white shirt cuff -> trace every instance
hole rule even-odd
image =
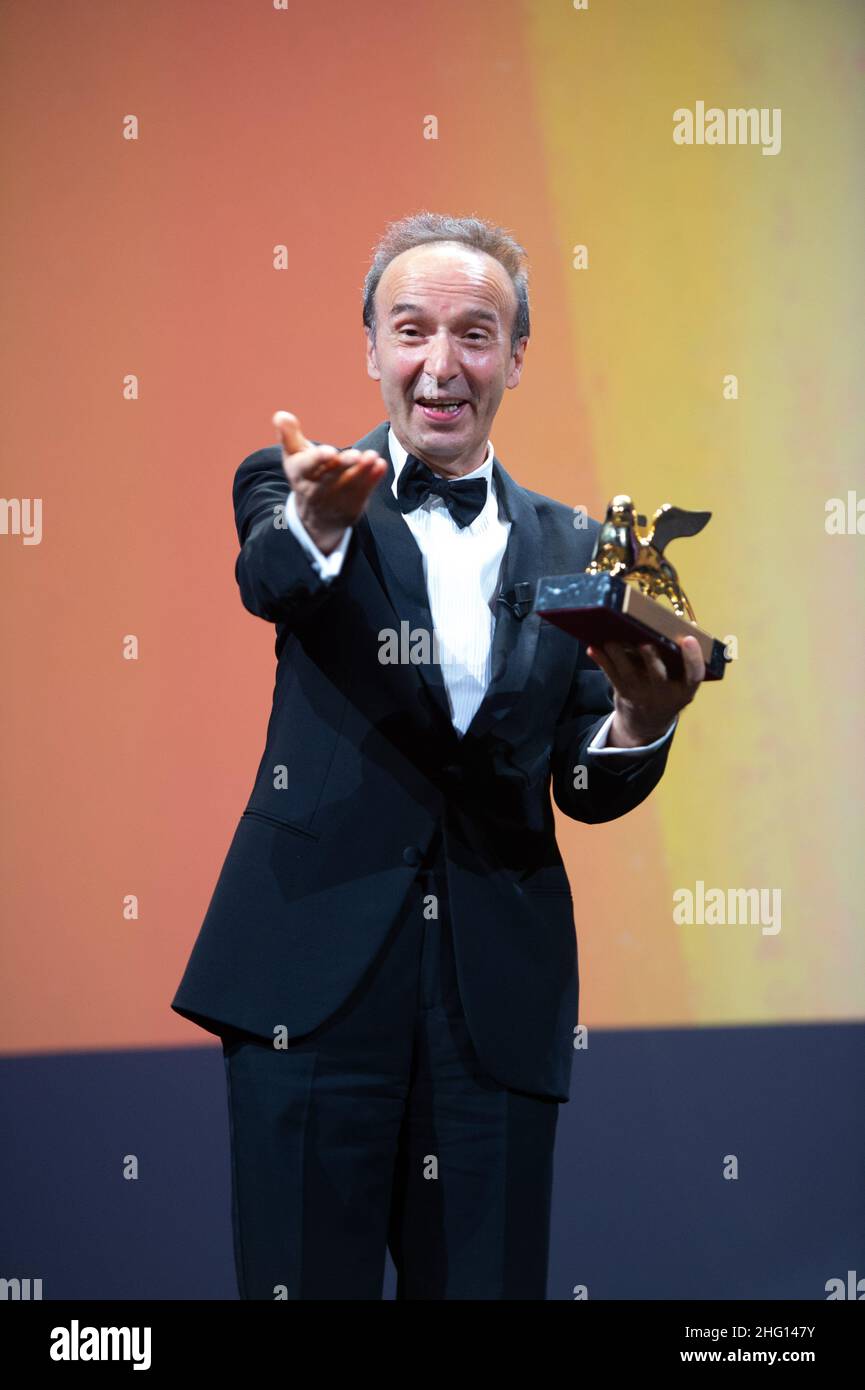
[[[678,715],[676,715],[667,731],[661,737],[649,744],[631,747],[606,747],[606,741],[608,732],[614,716],[614,712],[609,715],[588,746],[587,751],[615,755],[630,754],[639,755],[659,749],[665,741],[670,738],[678,721]]]
[[[287,524],[292,533],[305,549],[313,562],[321,578],[325,579],[334,577],[339,574],[350,539],[352,528],[347,527],[337,547],[328,556],[322,553],[312,539],[297,514],[295,494],[291,491],[285,505],[285,515]]]

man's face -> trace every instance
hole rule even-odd
[[[511,352],[510,337],[516,309],[516,294],[507,271],[494,258],[457,243],[447,242],[416,247],[397,256],[385,269],[376,291],[376,343],[367,342],[367,372],[379,382],[388,418],[406,448],[441,473],[456,477],[481,465],[494,416],[505,391],[519,384],[527,338],[521,339],[515,352]],[[444,402],[459,402],[455,410],[441,409]],[[439,401],[439,409],[420,402]]]

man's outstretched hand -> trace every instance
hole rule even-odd
[[[323,555],[332,552],[339,543],[346,527],[354,525],[362,514],[371,492],[387,471],[387,462],[373,450],[346,449],[341,452],[331,445],[314,445],[303,435],[297,417],[289,412],[277,411],[272,418],[282,447],[283,467],[295,497],[298,517]]]
[[[683,658],[683,673],[678,679],[670,676],[653,643],[646,643],[633,647],[614,642],[586,648],[588,656],[604,671],[614,688],[614,717],[607,734],[607,747],[634,747],[653,742],[664,734],[677,713],[692,700],[705,675],[705,665],[699,644],[693,635],[677,639]]]

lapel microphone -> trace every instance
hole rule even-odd
[[[504,592],[498,597],[497,602],[502,603],[511,610],[517,620],[521,620],[532,610],[534,599],[532,583],[527,581],[516,582],[513,587]]]

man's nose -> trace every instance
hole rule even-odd
[[[451,335],[444,330],[435,335],[430,343],[425,364],[425,368],[428,375],[439,384],[447,383],[460,369],[459,358]]]

